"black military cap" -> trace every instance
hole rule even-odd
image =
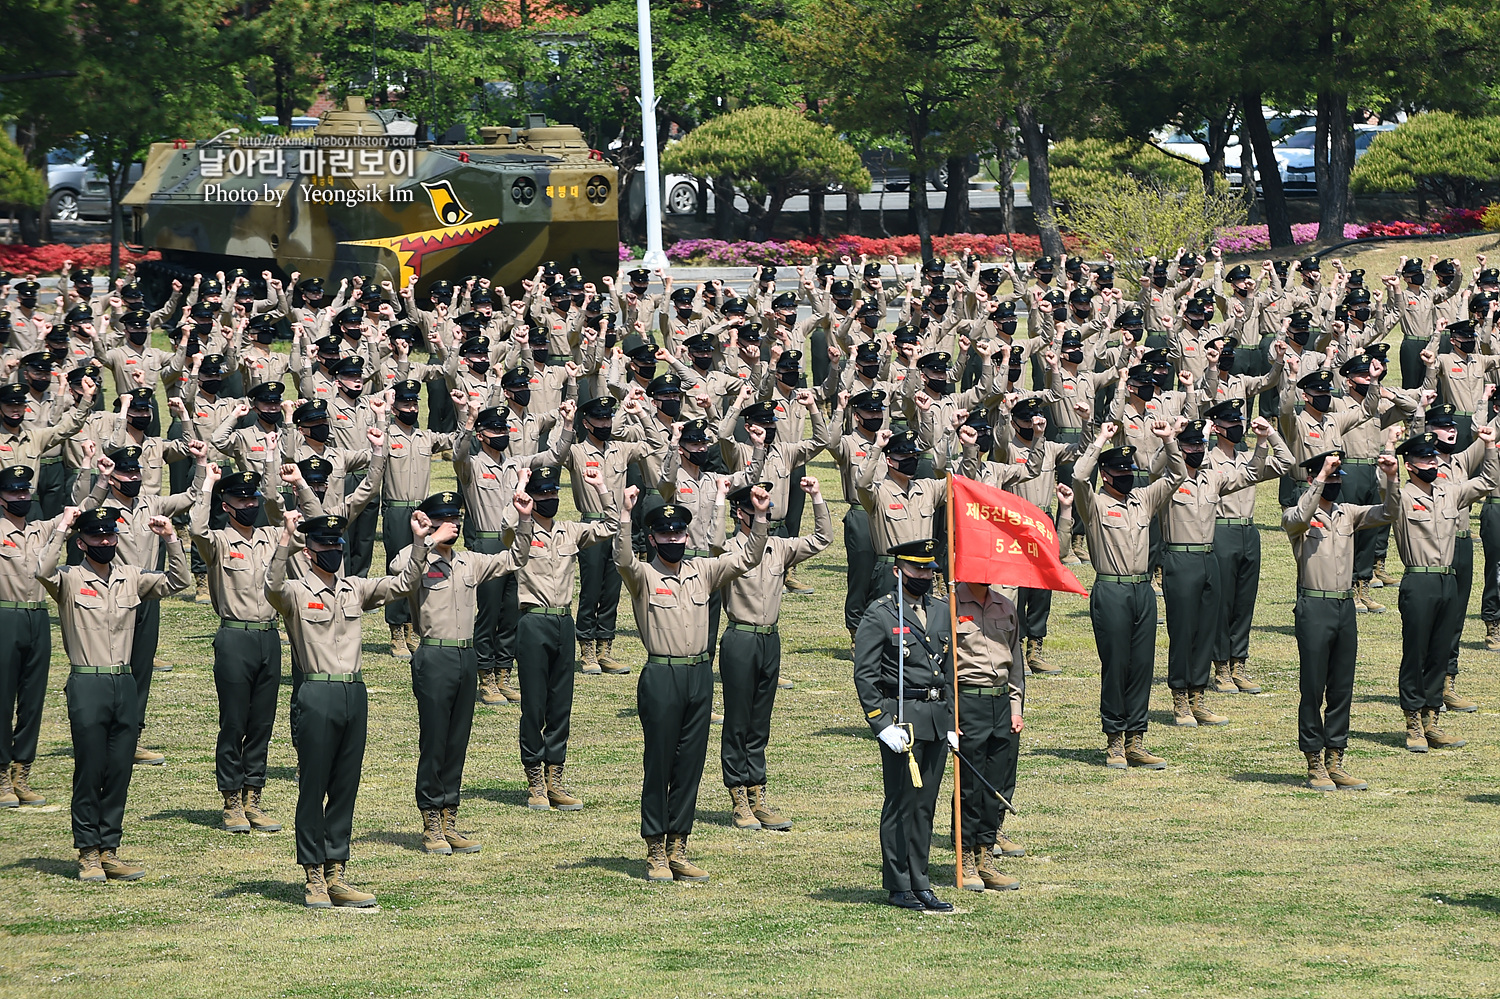
[[[1080,331],[1076,328],[1069,328],[1063,332],[1060,341],[1060,346],[1064,348],[1074,348],[1082,346],[1083,339]]]
[[[12,491],[31,490],[35,472],[30,466],[18,465],[0,469],[0,491]]]
[[[1361,268],[1354,268],[1347,272],[1348,279],[1347,284],[1349,288],[1363,287],[1364,283],[1365,269]]]
[[[1428,426],[1437,427],[1449,427],[1457,425],[1457,407],[1450,403],[1427,407],[1425,414],[1425,421]]]
[[[864,299],[856,313],[861,318],[872,316],[877,318],[882,318],[886,311],[876,299]]]
[[[49,354],[42,352],[32,352],[23,356],[20,363],[22,367],[28,367],[43,371],[50,371],[53,363]]]
[[[1349,289],[1344,298],[1343,305],[1350,306],[1368,305],[1371,300],[1370,293],[1368,288],[1358,287]]]
[[[1419,275],[1423,273],[1423,266],[1422,261],[1418,258],[1413,258],[1406,261],[1401,268],[1400,273],[1404,275]]]
[[[659,507],[650,514],[645,525],[648,533],[671,533],[685,530],[691,522],[692,516],[688,509],[678,504],[668,503]]]
[[[833,297],[852,297],[854,290],[854,285],[852,281],[847,279],[839,279],[831,283],[830,288],[830,295]]]
[[[66,314],[65,319],[66,323],[73,325],[80,325],[92,322],[93,315],[92,310],[86,305],[78,305],[69,310]]]
[[[1140,362],[1153,368],[1170,365],[1170,356],[1164,348],[1154,348],[1144,352]]]
[[[226,359],[223,354],[215,353],[204,356],[200,365],[199,372],[200,377],[209,377],[222,375],[225,371]]]
[[[679,306],[691,305],[695,295],[695,289],[691,287],[679,287],[671,293],[670,298],[673,303]]]
[[[219,486],[222,494],[246,498],[257,498],[261,496],[260,489],[262,478],[260,474],[255,472],[236,472],[224,476],[220,481]]]
[[[150,321],[150,313],[142,309],[128,310],[120,316],[121,325],[128,328],[141,329],[149,327]]]
[[[364,318],[358,306],[351,305],[343,309],[337,314],[336,321],[338,325],[362,326]]]
[[[1036,260],[1032,266],[1032,271],[1043,271],[1050,272],[1055,269],[1055,260],[1049,255],[1042,255]]]
[[[965,425],[973,428],[979,431],[988,431],[993,429],[986,413],[982,409],[976,408],[971,411],[965,420]]]
[[[687,338],[683,342],[688,351],[692,353],[710,353],[716,350],[718,346],[717,341],[713,334],[705,333],[699,333]]]
[[[1226,273],[1226,279],[1232,282],[1235,281],[1248,279],[1252,276],[1251,269],[1246,264],[1237,264],[1230,268]]]
[[[909,431],[900,431],[893,434],[884,450],[887,455],[910,455],[922,453],[923,449],[916,434]]]
[[[892,546],[888,548],[887,554],[893,557],[896,561],[918,566],[931,566],[936,562],[938,546],[936,541],[932,539],[920,539]]]
[[[393,383],[394,397],[396,401],[416,401],[420,399],[422,383],[411,378]]]
[[[1074,289],[1069,296],[1069,300],[1070,304],[1083,305],[1090,305],[1094,296],[1093,291],[1087,288],[1080,287]]]
[[[154,391],[149,387],[142,386],[131,389],[121,395],[121,399],[128,408],[150,409],[154,400]]]
[[[863,266],[863,277],[868,279],[881,277],[882,266],[879,262],[873,261],[868,261]],[[983,280],[983,274],[981,274],[981,280]]]
[[[1154,381],[1154,368],[1149,363],[1138,363],[1129,367],[1127,371],[1127,382],[1143,384]]]
[[[917,368],[947,372],[951,363],[951,353],[944,351],[935,351],[922,355],[917,362]]]
[[[934,284],[928,295],[927,301],[947,301],[949,297],[949,289],[947,284]]]
[[[554,464],[538,466],[533,468],[525,487],[527,493],[533,496],[560,492],[562,466]]]
[[[825,262],[817,265],[815,269],[815,275],[819,278],[830,276],[836,272],[836,267],[833,263]]]
[[[420,331],[416,324],[409,322],[400,322],[389,325],[386,330],[387,337],[393,339],[404,339],[414,342],[420,338]]]
[[[765,426],[772,426],[778,421],[773,407],[766,403],[756,403],[743,409],[743,419],[746,424],[753,424]]]
[[[1137,467],[1136,462],[1137,448],[1131,445],[1127,445],[1107,449],[1099,455],[1099,467],[1114,470],[1133,470]]]
[[[488,356],[490,352],[491,346],[489,338],[481,335],[468,337],[461,343],[460,354],[465,356],[477,354]]]
[[[893,339],[896,344],[909,343],[918,343],[921,339],[920,331],[909,325],[901,325],[896,328],[893,333]]]
[[[1232,398],[1216,404],[1208,409],[1204,414],[1206,419],[1213,422],[1228,423],[1245,422],[1245,405],[1244,400],[1237,398]]]
[[[1169,266],[1169,261],[1165,259],[1158,259],[1151,265],[1150,270],[1152,274],[1167,274]]]
[[[530,383],[530,374],[526,369],[517,367],[508,370],[501,376],[500,383],[502,388],[514,391],[527,388]]]
[[[53,345],[65,345],[70,342],[70,338],[67,325],[60,324],[54,326],[48,330],[44,337],[44,342]]]
[[[749,306],[749,301],[741,297],[732,297],[724,301],[722,308],[722,312],[727,315],[744,315],[748,312]]]
[[[1320,264],[1316,256],[1310,256],[1298,261],[1297,268],[1298,272],[1311,272],[1320,270]]]
[[[1329,369],[1321,369],[1300,378],[1297,383],[1297,387],[1311,394],[1325,394],[1331,391],[1332,386],[1333,374]]]
[[[775,296],[772,302],[772,309],[776,311],[795,310],[797,306],[796,296],[790,293],[780,293]]]
[[[86,511],[80,514],[74,523],[74,528],[81,534],[95,536],[118,535],[121,510],[115,508],[101,507]]]
[[[29,279],[18,283],[14,286],[15,290],[20,297],[35,297],[39,294],[41,286],[38,282]]]
[[[509,431],[509,424],[505,413],[500,408],[490,407],[480,411],[476,416],[474,426],[476,430],[492,430]]]
[[[1367,374],[1370,369],[1370,356],[1363,351],[1360,351],[1341,364],[1338,370],[1340,375],[1347,378],[1353,375]]]
[[[1294,309],[1290,315],[1290,328],[1296,330],[1306,330],[1310,328],[1313,316],[1309,310],[1303,309]]]
[[[1309,473],[1309,478],[1316,476],[1322,469],[1324,463],[1330,457],[1338,457],[1342,462],[1345,456],[1342,449],[1323,452],[1313,456],[1298,464]],[[1342,468],[1337,472],[1341,477],[1344,473]]]
[[[92,378],[97,382],[102,373],[102,369],[95,360],[88,363],[74,368],[67,373],[67,380],[70,385],[79,386],[84,378]]]
[[[117,449],[108,454],[109,459],[114,462],[116,471],[124,472],[139,471],[142,452],[140,447],[133,445]]]
[[[469,330],[475,330],[483,328],[485,324],[485,318],[476,312],[472,311],[468,311],[461,314],[454,319],[455,325],[462,329]]]
[[[1196,296],[1192,296],[1185,304],[1185,312],[1189,314],[1202,315],[1206,315],[1208,311],[1208,304],[1202,299]]]
[[[945,270],[945,264],[941,261],[934,258],[928,258],[924,260],[921,268],[923,273],[927,273],[942,274]]]
[[[263,382],[251,388],[247,395],[251,400],[259,402],[271,402],[280,403],[285,386],[280,382]]]
[[[83,268],[73,271],[71,278],[72,283],[76,285],[92,283],[94,272],[92,269]]]
[[[1500,285],[1500,268],[1485,268],[1480,271],[1477,280],[1478,285]]]
[[[1217,349],[1221,351],[1226,349],[1233,350],[1239,346],[1239,342],[1237,338],[1225,335],[1220,335],[1212,338],[1204,344],[1205,349]]]
[[[777,360],[777,369],[787,369],[800,370],[803,357],[802,351],[793,349],[784,351]]]
[[[300,281],[297,287],[305,294],[310,292],[321,293],[324,285],[324,279],[321,277],[310,277]],[[440,284],[446,284],[446,282],[436,282],[433,287],[434,289]]]
[[[1207,421],[1199,419],[1187,422],[1176,438],[1180,444],[1191,444],[1206,443],[1205,431],[1207,427]]]
[[[875,340],[859,344],[856,348],[855,355],[857,362],[869,363],[878,362],[881,358],[881,347]]]
[[[1112,265],[1104,264],[1093,270],[1093,275],[1104,287],[1112,286],[1115,275],[1115,271]]]
[[[1434,433],[1427,432],[1410,436],[1395,448],[1395,454],[1409,458],[1422,458],[1433,457],[1439,454],[1438,439]]]
[[[1044,402],[1035,398],[1020,400],[1012,409],[1011,415],[1013,420],[1019,421],[1030,420],[1043,413],[1046,407]]]
[[[1132,327],[1144,325],[1144,311],[1137,305],[1130,305],[1123,309],[1117,318],[1116,327]]]
[[[308,540],[327,545],[344,545],[344,534],[349,522],[345,517],[329,515],[311,519],[305,523],[303,529]]]
[[[1372,359],[1376,359],[1383,362],[1387,360],[1391,345],[1386,342],[1378,342],[1366,345],[1363,349],[1363,353]]]
[[[330,372],[336,377],[342,377],[363,378],[363,358],[352,356],[341,359],[329,366]]]
[[[759,268],[757,274],[757,280],[761,282],[773,282],[776,280],[777,270],[776,266],[766,265]]]
[[[1436,262],[1434,266],[1434,272],[1439,275],[1450,276],[1457,273],[1458,267],[1457,261],[1451,258],[1445,258]]]
[[[1475,293],[1469,297],[1468,304],[1468,311],[1472,314],[1487,312],[1493,299],[1494,292],[1485,292],[1481,291]],[[0,323],[5,322],[1,318]]]
[[[998,304],[991,316],[992,320],[998,323],[1015,319],[1016,313],[1016,305],[1014,301],[1006,301]]]
[[[680,394],[682,390],[681,380],[679,376],[674,373],[669,372],[657,376],[651,381],[647,389],[648,394],[653,397],[672,394]]]
[[[316,456],[312,456],[297,463],[298,467],[301,471],[304,479],[310,483],[326,481],[331,475],[334,467],[332,463],[326,459]]]
[[[443,491],[427,497],[418,507],[419,511],[426,514],[431,518],[440,519],[449,519],[458,517],[462,510],[462,498],[460,493],[452,491]]]
[[[329,420],[329,410],[327,401],[323,399],[314,399],[301,403],[293,412],[293,423],[298,425]]]
[[[470,298],[471,305],[493,304],[493,297],[489,291],[481,288],[474,291]]]
[[[1445,331],[1450,337],[1473,338],[1476,334],[1473,322],[1467,319],[1460,319],[1448,324]]]
[[[679,439],[680,443],[708,443],[710,439],[709,434],[710,425],[708,421],[703,419],[696,419],[684,423]]]
[[[865,412],[883,412],[886,405],[887,393],[883,390],[875,390],[873,391],[863,391],[852,396],[849,400],[849,407],[854,410]]]
[[[580,410],[584,416],[596,419],[612,419],[615,414],[616,402],[615,397],[608,395],[595,397],[582,405]]]
[[[250,318],[248,323],[248,327],[253,330],[272,328],[276,326],[277,320],[268,314],[259,314]]]
[[[337,356],[343,345],[342,337],[335,334],[329,334],[315,340],[313,345],[319,355]]]
[[[737,508],[744,507],[753,507],[753,489],[759,488],[768,492],[772,489],[772,484],[768,482],[760,482],[744,486],[729,493],[726,498],[730,505]]]
[[[1284,278],[1287,274],[1291,265],[1290,261],[1286,260],[1275,260],[1273,263],[1273,269],[1276,273]]]
[[[627,278],[633,283],[649,283],[651,275],[649,269],[642,267],[637,267],[626,272]]]

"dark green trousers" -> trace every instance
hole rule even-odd
[[[382,538],[385,554],[386,574],[390,573],[394,559],[401,550],[411,545],[413,540],[410,521],[414,506],[382,503]],[[387,624],[392,626],[412,623],[409,601],[402,599],[385,604],[384,613]]]
[[[281,677],[281,644],[278,630],[250,631],[220,627],[214,638],[214,680],[219,704],[219,728],[216,747],[216,779],[220,791],[234,791],[247,787],[265,787],[269,743],[273,732]]]
[[[960,751],[969,763],[960,766],[961,790],[962,840],[965,848],[994,845],[1001,825],[1000,804],[979,780],[981,775],[1013,802],[1017,770],[1019,735],[1011,731],[1011,707],[1009,695],[994,696],[969,693],[960,687],[958,713]]]
[[[354,807],[360,781],[367,734],[368,708],[366,686],[361,682],[324,682],[305,681],[295,695],[301,706],[300,738],[297,748],[300,773],[295,817],[297,861],[300,865],[348,860]]]
[[[1101,684],[1100,707],[1102,731],[1107,734],[1147,731],[1150,688],[1153,676],[1156,622],[1155,594],[1149,582],[1129,584],[1097,580],[1090,596],[1089,611],[1101,663]]]
[[[555,615],[534,612],[522,614],[518,623],[516,662],[522,693],[519,733],[520,758],[523,766],[566,763],[574,693],[576,645],[574,622],[569,614]]]
[[[1426,366],[1420,356],[1426,345],[1427,339],[1422,337],[1403,336],[1399,350],[1399,365],[1401,373],[1401,388],[1408,390],[1421,388],[1426,374]]]
[[[41,519],[50,519],[60,514],[70,494],[66,487],[67,476],[65,462],[60,457],[54,460],[45,460],[40,464],[33,494]]]
[[[579,603],[576,615],[576,635],[580,641],[612,641],[614,637],[621,591],[621,579],[613,558],[612,545],[601,543],[582,548],[578,553]]]
[[[847,569],[846,598],[844,604],[845,628],[852,633],[856,631],[865,609],[871,603],[870,590],[875,561],[868,514],[862,506],[856,504],[850,506],[843,520],[843,527]]]
[[[132,675],[128,674],[71,674],[65,686],[74,760],[71,814],[75,849],[117,849],[120,845],[124,812],[139,729],[137,713],[139,702]]]
[[[893,752],[881,742],[880,748],[884,796],[879,831],[882,854],[882,883],[887,892],[925,890],[931,887],[928,869],[935,808],[949,754],[945,739],[915,741],[910,750],[917,762],[923,783],[921,788],[913,787],[907,755]]]
[[[719,664],[720,681],[723,689],[724,717],[721,742],[721,766],[725,788],[766,784],[765,750],[769,740],[770,727],[780,670],[781,643],[779,633],[761,634],[740,630],[731,622],[726,629],[721,641]]]
[[[1460,536],[1455,539],[1453,562],[1455,581],[1455,592],[1454,623],[1451,648],[1446,667],[1447,675],[1456,677],[1459,672],[1459,657],[1461,640],[1472,590],[1474,559],[1473,536]],[[1460,523],[1468,521],[1466,516]]]
[[[1327,748],[1344,749],[1347,745],[1358,642],[1355,605],[1351,598],[1339,599],[1299,595],[1294,606],[1294,626],[1299,655],[1299,676],[1298,745],[1301,752],[1317,752]]]
[[[1213,637],[1212,660],[1247,659],[1250,630],[1258,594],[1259,576],[1261,569],[1261,542],[1259,532],[1255,525],[1218,524],[1215,529],[1214,554],[1218,563],[1219,623]]]
[[[1220,570],[1215,552],[1186,552],[1167,550],[1163,554],[1163,595],[1168,636],[1168,686],[1174,690],[1188,690],[1207,686],[1212,677],[1211,656],[1217,635],[1222,629],[1218,589]]]
[[[1342,468],[1344,479],[1339,500],[1344,503],[1362,505],[1380,505],[1382,499],[1375,466],[1345,462]],[[1373,530],[1355,531],[1354,548],[1353,579],[1357,582],[1367,582],[1372,578],[1378,543],[1377,531]]]
[[[346,532],[346,553],[344,570],[346,575],[366,577],[372,561],[373,545],[381,512],[379,504],[372,502],[353,518]],[[352,494],[367,477],[363,472],[349,474],[345,481],[345,494]]]
[[[790,473],[787,505],[782,521],[783,537],[796,537],[800,536],[807,494],[800,487],[800,480],[807,475],[806,465],[795,467]],[[777,511],[771,511],[774,516]]]
[[[1485,622],[1500,621],[1500,503],[1485,499],[1480,510],[1479,527],[1483,553],[1481,609],[1481,617]]]
[[[1290,475],[1284,475],[1280,477],[1278,493],[1278,501],[1283,510],[1296,505],[1308,484]]]
[[[1041,639],[1046,637],[1052,602],[1052,591],[1048,589],[1023,588],[1018,588],[1015,602],[1020,626],[1020,632],[1023,639]]]
[[[1457,583],[1454,574],[1415,573],[1408,569],[1400,579],[1398,606],[1402,619],[1402,653],[1398,677],[1399,698],[1402,711],[1440,709],[1455,622],[1454,609],[1457,604]]]
[[[694,665],[681,666],[647,662],[641,670],[637,690],[637,706],[644,737],[644,773],[641,798],[641,837],[646,838],[670,833],[686,835],[691,832],[705,759],[713,686],[713,667],[706,659]]]
[[[866,608],[881,597],[894,592],[896,586],[894,561],[888,557],[876,555],[871,572]]]
[[[480,583],[477,589],[474,646],[479,670],[512,669],[516,659],[517,628],[519,617],[517,577],[513,572]],[[471,551],[493,554],[505,551],[506,547],[501,538],[475,538],[465,543]]]
[[[414,650],[411,664],[412,686],[417,706],[419,726],[419,757],[416,774],[415,797],[418,810],[457,808],[459,804],[463,769],[471,734],[477,681],[476,650],[420,645]]]
[[[160,618],[160,604],[158,600],[142,600],[137,609],[131,658],[129,664],[135,682],[138,701],[137,722],[140,730],[144,730],[148,700],[159,642]]]
[[[51,633],[48,609],[40,608],[30,610],[0,609],[0,768],[7,768],[11,762],[31,763],[36,757],[41,719],[44,707],[51,652]]]

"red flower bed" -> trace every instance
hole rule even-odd
[[[54,243],[35,247],[18,244],[0,245],[0,268],[15,275],[36,274],[53,274],[61,271],[64,261],[72,260],[75,268],[107,269],[110,261],[110,243],[98,243],[75,245]],[[143,254],[135,254],[121,246],[121,263],[139,263],[160,258],[159,252],[153,251]]]

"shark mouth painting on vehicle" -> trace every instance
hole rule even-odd
[[[404,286],[413,275],[421,276],[423,257],[472,243],[499,225],[498,217],[431,229],[396,236],[364,240],[346,241],[340,245],[379,247],[393,251],[398,261],[400,269],[398,286]]]

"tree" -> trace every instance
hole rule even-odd
[[[1147,182],[1170,189],[1183,190],[1199,179],[1196,166],[1162,152],[1152,145],[1134,142],[1111,143],[1097,138],[1059,141],[1050,152],[1050,163],[1055,197],[1067,204],[1088,199],[1120,186],[1131,186],[1132,181]],[[1220,190],[1225,186],[1222,182],[1213,190]]]
[[[1062,214],[1068,225],[1092,249],[1111,252],[1120,260],[1140,264],[1152,258],[1168,258],[1180,247],[1203,250],[1219,229],[1245,222],[1245,200],[1224,190],[1209,194],[1193,177],[1185,187],[1174,187],[1158,180],[1122,176],[1113,183],[1102,185],[1068,203]]]
[[[17,145],[30,166],[44,171],[48,152],[71,138],[77,131],[70,102],[58,99],[61,83],[70,77],[77,59],[77,40],[70,28],[73,6],[68,0],[26,0],[5,5],[5,31],[0,34],[0,58],[8,71],[19,75],[36,74],[38,78],[17,80],[0,88],[0,115],[15,121]],[[20,207],[16,209],[22,241],[34,247],[50,237],[50,224],[40,207]]]
[[[295,108],[308,106],[324,83],[324,68],[320,56],[329,39],[336,12],[343,13],[339,0],[245,0],[229,26],[227,39],[242,55],[241,69],[248,89],[260,106],[275,115],[281,128],[289,128]]]
[[[839,139],[831,128],[812,122],[794,110],[760,107],[737,111],[712,119],[666,150],[662,162],[665,170],[728,179],[746,196],[761,239],[770,239],[776,222],[788,197],[837,185],[851,191],[867,191],[871,178],[853,147]]]
[[[1394,130],[1377,136],[1353,171],[1351,183],[1355,192],[1382,191],[1417,194],[1421,202],[1436,201],[1450,208],[1477,208],[1488,202],[1500,188],[1500,117],[1463,118],[1450,113],[1434,112],[1413,117]]]
[[[0,131],[0,204],[13,210],[23,208],[39,210],[47,200],[48,188],[44,172],[30,165],[17,145]]]

